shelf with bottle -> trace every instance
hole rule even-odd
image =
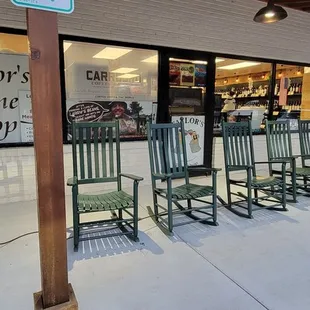
[[[301,100],[297,100],[289,99],[286,104],[287,105],[279,106],[278,103],[275,103],[274,107],[274,111],[276,112],[285,111],[301,111],[301,106],[302,102]]]
[[[240,99],[240,100],[245,99],[249,100],[268,96],[269,85],[269,81],[257,81],[249,80],[249,83],[233,84],[223,86],[219,86],[215,88],[215,93],[221,95],[223,100],[224,99],[229,98],[232,92],[233,94],[232,98],[233,97],[236,101]]]
[[[302,81],[300,80],[301,81],[293,82],[291,80],[291,83],[288,89],[287,95],[290,96],[301,96],[302,94]],[[280,81],[277,81],[274,92],[274,94],[277,98],[280,94]]]
[[[252,100],[244,102],[241,102],[237,101],[236,104],[236,108],[238,109],[242,108],[253,109],[267,109],[268,107],[268,103],[269,101],[265,98],[259,98],[259,100]]]

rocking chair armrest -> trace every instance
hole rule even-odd
[[[172,175],[173,174],[165,174],[153,173],[152,176],[157,179],[160,180],[164,180],[171,179]]]
[[[286,160],[277,160],[279,161],[274,162],[276,161],[261,161],[253,163],[256,165],[257,164],[266,164],[279,163],[286,164],[289,162]]]
[[[131,174],[129,174],[121,173],[120,176],[123,177],[130,179],[136,182],[140,182],[144,180],[144,178],[142,178],[142,177]]]
[[[305,160],[310,159],[310,155],[308,154],[302,154],[304,155],[300,155],[298,156],[302,158],[303,159],[307,159]]]
[[[76,186],[78,183],[77,177],[71,177],[73,178],[69,178],[67,181],[67,186]]]
[[[223,170],[219,168],[215,168],[201,167],[188,167],[188,171],[206,172],[218,172]]]
[[[299,158],[300,158],[300,155],[293,155],[295,156],[286,157],[282,157],[276,158],[270,161],[272,163],[280,163],[286,161],[284,162],[289,162],[294,161]]]

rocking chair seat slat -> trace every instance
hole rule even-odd
[[[296,170],[296,176],[303,176],[305,177],[310,176],[310,168],[306,167],[297,167]],[[286,171],[291,172],[292,172],[292,168],[290,168]]]
[[[194,199],[209,196],[213,194],[213,188],[210,186],[204,186],[193,184],[186,184],[179,186],[172,189],[172,198],[178,200]],[[156,192],[160,193],[167,194],[167,189],[162,189],[156,188]]]
[[[282,184],[282,180],[279,179],[275,177],[270,177],[272,176],[267,177],[257,176],[258,177],[253,177],[251,181],[251,187],[254,189],[263,189],[267,187],[274,186],[276,186]],[[243,184],[247,185],[247,178],[240,180],[230,180],[233,181],[235,183],[245,183]]]
[[[81,213],[108,211],[121,209],[132,208],[133,206],[133,197],[125,192],[121,191],[115,191],[107,193],[98,195],[84,194],[80,194],[77,196],[78,208],[78,212]]]

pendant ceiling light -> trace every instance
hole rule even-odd
[[[268,1],[267,6],[263,8],[258,11],[254,18],[254,21],[260,23],[272,23],[285,19],[288,15],[285,9],[280,6],[274,4],[274,1],[270,0],[272,1]]]

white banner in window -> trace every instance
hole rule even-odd
[[[0,53],[0,143],[14,143],[21,142],[21,130],[19,104],[20,106],[19,97],[19,90],[25,90],[29,91],[30,88],[29,77],[28,55],[2,54]]]
[[[199,116],[192,115],[188,116],[172,116],[172,123],[177,123],[181,121],[181,117],[183,117],[184,121],[185,136],[188,166],[196,166],[203,165],[204,145],[205,118],[204,116]]]
[[[33,127],[32,114],[31,93],[30,91],[19,91],[19,106],[20,116],[21,138],[21,142],[33,142]]]

